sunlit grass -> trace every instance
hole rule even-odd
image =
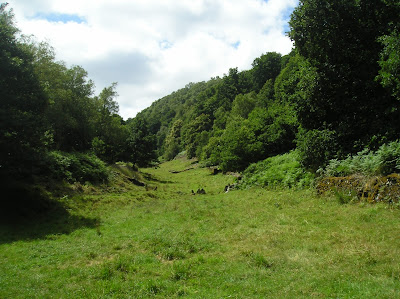
[[[261,189],[240,190],[224,193],[224,186],[236,180],[233,176],[211,175],[208,169],[199,167],[191,161],[177,160],[164,164],[159,168],[142,170],[151,188],[136,187],[124,193],[86,195],[68,201],[72,214],[98,219],[96,224],[78,227],[73,231],[41,234],[36,238],[1,238],[0,253],[0,298],[122,298],[173,297],[210,298],[263,298],[267,297],[278,298],[400,298],[400,241],[397,233],[400,227],[400,211],[383,205],[355,204],[341,204],[333,198],[317,198],[312,191],[268,191]],[[190,191],[204,188],[206,195],[192,195]],[[169,172],[191,169],[177,174]]]

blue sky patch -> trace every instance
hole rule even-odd
[[[50,22],[61,22],[63,23],[74,22],[79,24],[87,22],[85,18],[79,17],[81,16],[71,14],[55,13],[38,13],[32,18],[35,19],[42,19],[46,20]]]
[[[172,43],[167,40],[162,40],[164,41],[159,42],[159,47],[164,50],[167,49],[171,48],[173,45]]]
[[[240,45],[240,41],[238,41],[230,45],[234,48],[237,49],[238,49],[239,45]]]
[[[283,18],[286,22],[286,23],[283,29],[285,33],[289,31],[290,29],[288,22],[290,21],[291,15],[294,10],[294,8],[289,8],[285,10],[283,14]]]

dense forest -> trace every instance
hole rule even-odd
[[[125,121],[118,115],[117,83],[107,87],[98,95],[94,95],[94,83],[81,66],[67,67],[65,63],[55,59],[55,50],[48,44],[20,34],[15,24],[12,10],[5,4],[0,5],[0,149],[0,178],[5,187],[12,181],[30,182],[35,177],[50,177],[58,180],[100,182],[107,180],[106,164],[123,161],[142,166],[161,160],[170,160],[183,151],[189,158],[196,157],[206,165],[216,165],[223,171],[243,171],[253,163],[291,152],[302,171],[313,174],[330,163],[334,159],[344,159],[363,150],[378,151],[386,144],[394,145],[400,134],[400,2],[396,0],[369,1],[365,0],[338,1],[302,0],[291,16],[288,35],[294,43],[294,48],[287,56],[270,51],[254,59],[251,70],[240,71],[236,68],[229,69],[228,73],[205,82],[189,83],[183,88],[157,101],[134,117]]]
[[[296,149],[301,165],[307,170],[314,172],[334,158],[341,159],[365,149],[376,150],[384,144],[399,138],[400,127],[399,118],[400,48],[399,39],[400,19],[400,3],[396,1],[329,1],[307,0],[300,3],[291,16],[289,35],[295,46],[291,53],[284,56],[274,52],[267,53],[255,59],[250,70],[240,72],[234,67],[222,78],[214,78],[207,82],[192,84],[166,97],[155,102],[135,118],[147,120],[149,133],[157,137],[157,154],[169,160],[182,151],[186,151],[188,157],[196,157],[213,165],[219,165],[223,171],[242,171],[252,163]]]

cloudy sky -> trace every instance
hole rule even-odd
[[[121,116],[127,119],[147,107],[154,101],[192,82],[206,81],[215,76],[222,76],[232,67],[237,67],[241,70],[249,69],[253,60],[262,54],[271,51],[287,54],[292,49],[292,43],[286,35],[288,19],[299,0],[111,0],[9,0],[10,6],[14,11],[18,26],[24,34],[33,34],[41,41],[47,41],[55,48],[58,60],[64,60],[68,66],[79,65],[88,71],[90,79],[94,80],[97,93],[114,82],[118,82],[117,90]]]

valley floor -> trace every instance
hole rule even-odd
[[[31,223],[0,227],[0,298],[169,298],[174,297],[207,298],[400,298],[400,211],[383,204],[341,204],[332,197],[317,197],[314,191],[269,191],[257,188],[224,192],[224,187],[236,180],[234,176],[221,174],[211,175],[207,168],[200,168],[191,161],[181,159],[162,164],[159,168],[142,169],[148,187],[135,186],[124,191],[118,190],[64,198],[63,202],[68,208],[68,214]],[[204,189],[206,194],[191,195],[199,189]]]

